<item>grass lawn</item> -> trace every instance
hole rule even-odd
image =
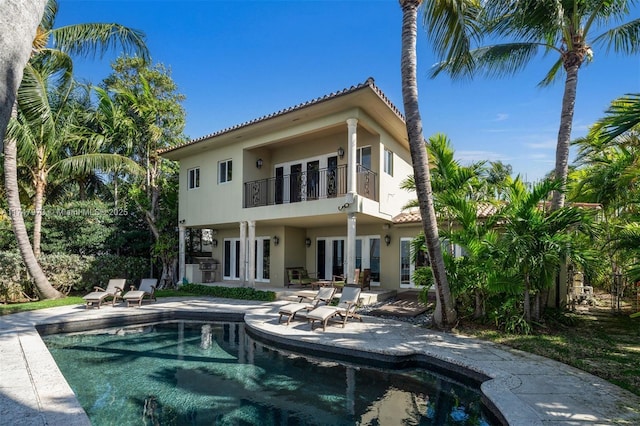
[[[630,307],[622,313],[613,313],[609,306],[600,301],[596,306],[592,306],[577,313],[566,314],[565,319],[570,321],[572,325],[565,325],[559,321],[547,326],[543,333],[526,336],[505,334],[494,329],[479,327],[474,324],[463,324],[458,327],[457,332],[498,343],[521,350],[550,358],[575,367],[600,377],[640,396],[640,318],[630,318],[629,314],[633,312]]]

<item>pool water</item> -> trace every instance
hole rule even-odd
[[[421,369],[387,370],[299,355],[265,345],[246,335],[243,323],[175,321],[70,334],[48,335],[43,338],[59,367],[94,425],[445,425],[492,425],[484,415],[478,391],[452,382]]]

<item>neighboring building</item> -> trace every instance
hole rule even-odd
[[[401,113],[374,83],[372,78],[363,83],[212,134],[161,152],[162,156],[180,163],[179,223],[180,235],[180,276],[196,282],[203,280],[196,265],[185,264],[185,230],[207,229],[207,248],[212,258],[200,258],[197,263],[214,264],[218,267],[205,281],[221,281],[253,286],[283,286],[287,283],[286,267],[304,267],[320,279],[330,280],[333,275],[346,275],[351,283],[354,268],[371,268],[373,285],[389,289],[412,287],[409,242],[421,229],[419,223],[395,224],[393,220],[414,195],[400,188],[400,184],[412,171],[405,121]]]

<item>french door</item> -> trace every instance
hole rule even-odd
[[[346,239],[342,237],[330,237],[326,238],[319,238],[316,242],[316,262],[318,277],[320,279],[331,280],[333,275],[344,275],[345,271],[344,268],[346,261]],[[380,279],[380,236],[363,236],[356,239],[356,263],[355,267],[361,269],[371,269],[371,280],[374,285],[379,285]]]
[[[223,280],[240,280],[240,238],[230,238],[224,240],[223,263]],[[254,278],[256,281],[267,282],[270,280],[270,247],[271,249],[270,237],[256,237],[255,242],[255,264]],[[245,269],[246,273],[245,280],[247,280],[250,272],[248,269],[248,244],[245,244],[246,252],[244,258],[247,263]]]

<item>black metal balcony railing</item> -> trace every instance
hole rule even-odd
[[[244,185],[244,207],[248,208],[261,206],[292,203],[343,196],[347,193],[347,166],[343,165],[335,168],[308,171],[247,182]],[[358,194],[370,199],[377,201],[376,174],[364,167],[358,165],[356,189]]]

